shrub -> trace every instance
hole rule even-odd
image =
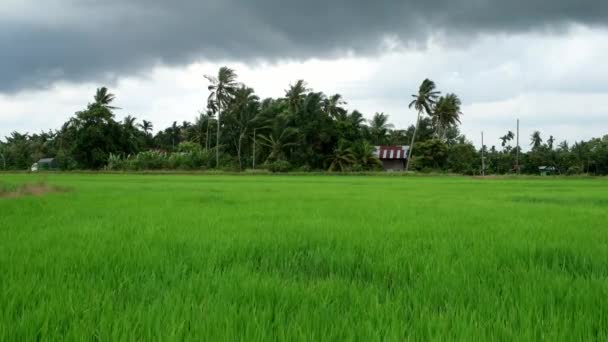
[[[572,166],[568,168],[567,173],[569,175],[575,175],[582,174],[583,172],[581,167],[577,166]]]
[[[268,170],[274,173],[285,172],[286,172],[290,171],[292,166],[291,165],[288,161],[282,160],[278,160],[268,164]]]

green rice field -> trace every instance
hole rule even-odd
[[[338,341],[469,340],[478,341],[567,340],[572,341],[608,340],[608,179],[417,177],[381,176],[273,176],[75,174],[0,174],[0,341],[171,340],[222,341]],[[42,191],[17,191],[25,184],[41,184]]]

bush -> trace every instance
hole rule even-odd
[[[366,167],[365,169],[360,163],[357,163],[353,164],[350,170],[350,171],[355,172],[359,172],[366,171]]]
[[[311,169],[310,165],[306,164],[304,165],[303,165],[296,170],[299,172],[310,172],[312,171],[312,167]]]
[[[583,172],[581,167],[577,166],[572,166],[568,168],[567,173],[569,175],[575,175],[582,174]]]
[[[198,144],[191,142],[181,142],[178,146],[177,148],[178,152],[187,153],[199,153],[201,152],[201,148]]]
[[[268,170],[274,173],[285,172],[286,172],[290,171],[292,167],[290,163],[287,161],[282,160],[278,160],[268,164]]]
[[[208,152],[199,150],[198,145],[191,146],[184,144],[179,146],[185,151],[188,150],[191,152],[184,152],[168,153],[156,151],[149,151],[141,152],[133,156],[122,157],[118,155],[111,154],[108,160],[107,169],[112,170],[144,171],[147,170],[189,170],[204,169],[208,168],[210,157]]]

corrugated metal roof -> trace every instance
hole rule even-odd
[[[384,145],[382,146],[376,146],[376,151],[375,155],[382,160],[388,160],[407,159],[407,153],[409,149],[409,146],[390,146]]]

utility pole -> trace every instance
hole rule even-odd
[[[485,176],[485,168],[484,145],[484,134],[482,130],[481,135],[482,146],[481,149],[481,153],[482,171],[482,176]]]
[[[518,175],[520,173],[519,160],[520,141],[519,138],[520,128],[519,119],[517,119],[517,139],[516,158],[516,171]]]
[[[256,132],[257,128],[254,128],[253,145],[253,170],[255,170],[255,166],[256,150]]]

